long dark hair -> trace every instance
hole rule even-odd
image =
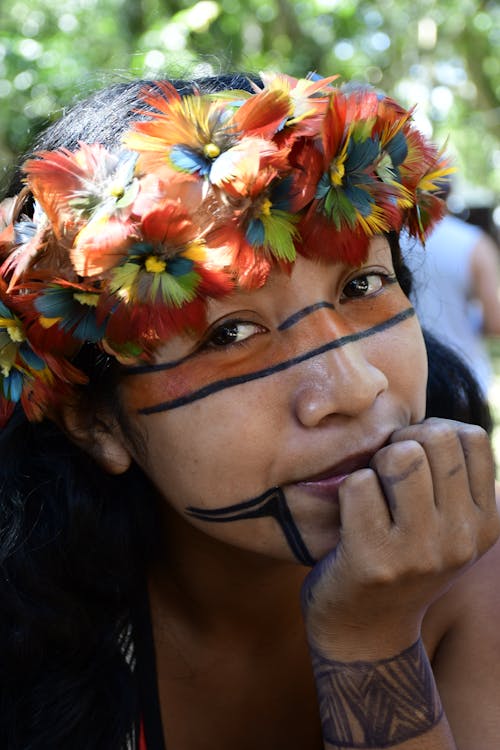
[[[139,705],[130,650],[130,621],[132,605],[144,587],[145,576],[159,548],[159,509],[156,496],[147,478],[136,465],[118,477],[107,474],[53,422],[28,423],[20,408],[0,435],[0,685],[0,748],[11,750],[123,750],[138,717]],[[76,147],[80,140],[113,146],[142,106],[139,92],[151,81],[137,81],[115,85],[78,104],[37,139],[32,150]],[[121,419],[116,396],[117,368],[113,360],[89,345],[81,351],[77,365],[88,373],[91,383],[81,391],[91,415],[104,403]],[[445,361],[471,386],[463,389],[462,403],[473,404],[474,386],[463,374],[467,369],[456,359],[447,360],[446,350],[427,338],[430,360],[439,349],[439,370]],[[250,88],[246,77],[224,76],[195,82],[201,91],[214,91],[224,88]],[[397,274],[404,291],[409,293],[410,277],[400,258],[396,234],[389,237]],[[174,82],[180,93],[189,93],[194,85],[183,80]],[[15,194],[21,185],[19,173],[15,174],[9,193]],[[475,421],[475,405],[468,416]]]
[[[112,476],[104,471],[55,424],[47,420],[36,424],[28,423],[20,408],[0,435],[0,681],[0,747],[10,750],[122,750],[137,719],[138,701],[127,639],[131,605],[144,585],[145,575],[157,548],[158,510],[156,497],[146,477],[135,464],[124,475]],[[29,154],[42,149],[76,148],[79,141],[98,142],[112,148],[143,106],[140,92],[155,85],[152,81],[137,80],[114,85],[77,104],[36,139]],[[89,418],[95,418],[101,403],[120,417],[116,394],[117,367],[114,360],[87,344],[80,353],[76,364],[89,375],[89,385],[81,389]],[[209,92],[230,87],[250,90],[247,77],[224,76],[190,81],[172,81],[181,94],[192,92],[194,87]],[[17,194],[22,184],[20,172],[16,171],[6,195]]]

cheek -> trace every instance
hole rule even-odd
[[[411,423],[419,422],[424,419],[426,408],[427,358],[425,345],[419,324],[414,317],[400,331],[394,329],[386,346],[380,349],[383,354],[384,361],[381,365],[387,375],[391,390],[399,395],[402,400],[406,403],[409,409]]]
[[[272,478],[272,466],[275,454],[272,448],[282,427],[280,416],[282,412],[278,405],[279,383],[267,382],[265,387],[257,383],[250,383],[243,387],[219,393],[177,410],[138,417],[141,428],[146,438],[148,466],[144,468],[162,494],[177,507],[205,504],[225,505],[258,494],[268,488]]]

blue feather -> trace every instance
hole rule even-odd
[[[292,177],[286,177],[273,188],[270,197],[271,202],[274,209],[278,210],[289,211],[291,193],[292,181]]]
[[[34,304],[36,309],[44,316],[50,318],[62,317],[68,309],[69,295],[67,291],[59,288],[49,288],[37,297]]]
[[[4,303],[0,301],[0,317],[11,319],[13,319],[12,313],[10,311],[4,304]]]
[[[331,182],[328,173],[324,173],[318,183],[316,189],[315,198],[320,200],[325,198],[329,191],[331,187]]]
[[[404,133],[400,131],[386,144],[386,150],[389,155],[394,166],[397,166],[403,163],[407,156],[408,150],[407,142]]]
[[[367,216],[371,214],[372,209],[373,199],[368,192],[351,184],[346,184],[344,191],[345,196],[349,199],[362,216]]]
[[[191,259],[183,257],[175,257],[168,260],[166,269],[168,273],[175,277],[179,277],[184,275],[188,273],[192,270],[193,266],[193,262]]]
[[[174,167],[180,171],[192,174],[197,172],[204,176],[208,174],[211,166],[211,162],[201,155],[192,149],[182,145],[177,145],[172,147],[170,154],[170,160]]]
[[[96,342],[100,340],[104,337],[105,329],[105,324],[97,325],[95,315],[93,311],[89,310],[86,315],[81,318],[72,332],[75,337],[82,341]],[[76,318],[74,316],[71,324],[75,323]],[[64,325],[64,328],[70,328],[70,325]]]
[[[260,219],[254,219],[250,221],[250,222],[246,231],[246,237],[250,244],[254,246],[262,246],[265,242],[265,229],[263,224]]]
[[[23,376],[16,370],[12,370],[7,378],[4,378],[3,383],[3,392],[5,397],[14,402],[18,402],[22,394],[23,382]]]
[[[352,172],[365,169],[375,161],[378,155],[380,150],[378,137],[374,138],[368,138],[363,141],[356,141],[353,137],[349,142],[347,151],[347,155],[346,171]]]
[[[24,361],[31,369],[36,370],[42,370],[45,366],[45,362],[39,357],[33,351],[27,344],[22,344],[19,349],[19,353]]]

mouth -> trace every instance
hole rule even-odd
[[[309,476],[294,483],[295,486],[307,491],[310,494],[335,502],[338,498],[339,487],[346,478],[355,471],[368,467],[372,458],[377,450],[361,453],[349,457],[344,460],[317,474]]]

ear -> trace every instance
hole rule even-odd
[[[96,460],[104,470],[111,474],[122,474],[131,466],[132,457],[121,429],[116,419],[109,414],[104,417],[97,415],[90,416],[81,407],[71,403],[66,403],[61,409],[58,415],[58,422],[71,440]]]

